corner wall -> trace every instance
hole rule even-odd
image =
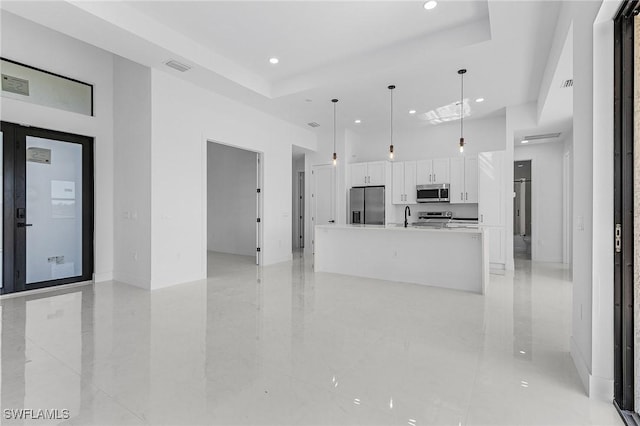
[[[94,277],[96,282],[107,281],[113,279],[114,257],[114,202],[113,191],[114,187],[113,128],[113,55],[107,52],[24,19],[5,11],[0,11],[1,46],[0,53],[2,57],[95,85],[94,86],[94,113],[93,117],[1,97],[0,108],[4,121],[94,137],[95,208],[95,254]]]
[[[262,262],[266,265],[291,259],[291,214],[292,166],[291,162],[292,144],[315,151],[316,139],[313,133],[210,91],[205,90],[161,71],[152,70],[152,151],[151,155],[152,209],[152,289],[206,278],[206,140],[216,141],[240,148],[263,153],[263,221]]]

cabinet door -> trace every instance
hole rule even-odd
[[[392,204],[404,204],[405,175],[405,164],[401,162],[393,162],[392,165]]]
[[[450,158],[432,159],[432,182],[437,184],[442,183],[450,183]]]
[[[464,157],[455,157],[450,159],[450,203],[456,203],[454,204],[464,203],[465,187],[465,161]]]
[[[367,184],[366,180],[367,174],[367,163],[355,163],[350,165],[350,172],[351,176],[350,179],[351,183],[350,187],[359,186],[363,186]]]
[[[504,182],[503,178],[504,172],[502,152],[486,152],[480,154],[478,158],[478,208],[479,218],[482,224],[490,226],[505,226],[504,213],[503,195],[504,189]]]
[[[367,185],[372,186],[385,185],[385,162],[372,162],[367,164],[367,168],[368,172],[367,174],[369,177]]]
[[[416,190],[417,161],[409,161],[404,163],[404,184],[405,204],[417,204],[416,197]]]
[[[433,169],[432,164],[432,160],[420,160],[416,162],[417,170],[416,179],[417,185],[424,185],[433,183],[432,179]]]
[[[465,158],[465,203],[478,203],[478,156],[469,156]]]

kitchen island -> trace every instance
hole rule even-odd
[[[315,240],[315,270],[319,272],[328,272],[393,281],[412,283],[473,292],[483,294],[488,279],[489,269],[488,244],[484,229],[474,228],[445,228],[441,229],[376,225],[334,225],[316,225]]]

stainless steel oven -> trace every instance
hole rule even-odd
[[[428,185],[416,185],[417,195],[417,203],[433,203],[437,202],[441,203],[444,202],[448,203],[450,201],[449,194],[449,184],[432,184]]]

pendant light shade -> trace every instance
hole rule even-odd
[[[461,79],[461,89],[460,112],[460,130],[459,149],[460,153],[464,153],[464,147],[465,143],[463,133],[463,128],[464,106],[464,95],[463,77],[467,70],[465,69],[459,69],[458,73]]]
[[[394,156],[393,133],[393,90],[394,90],[396,86],[394,85],[389,85],[388,88],[390,92],[390,135],[389,156],[390,160],[394,160]]]
[[[338,101],[338,99],[332,99],[331,101],[333,104],[333,146],[334,150],[332,157],[332,163],[335,167],[337,164],[336,141],[336,105]]]

